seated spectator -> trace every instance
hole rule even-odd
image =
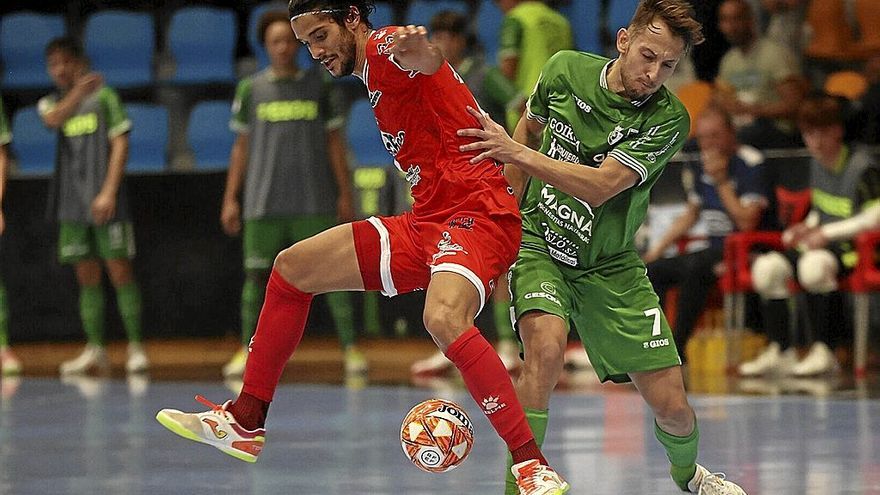
[[[705,305],[707,294],[717,280],[716,267],[722,261],[724,238],[733,231],[750,231],[759,226],[766,215],[768,200],[763,173],[763,157],[757,149],[738,144],[730,115],[716,107],[710,107],[698,117],[695,125],[700,157],[699,161],[688,164],[683,171],[683,180],[687,194],[687,209],[674,222],[662,239],[644,255],[649,277],[662,303],[669,288],[679,286],[678,310],[673,328],[677,346],[684,360],[685,345]],[[661,258],[662,254],[693,227],[699,219],[705,223],[708,235],[708,246],[701,250],[668,258]]]
[[[732,46],[721,60],[716,85],[716,102],[733,115],[739,141],[762,149],[795,146],[801,143],[792,122],[804,94],[804,83],[797,57],[787,48],[758,34],[752,9],[747,0],[726,0],[719,6],[719,29]]]
[[[880,223],[880,210],[873,207],[880,198],[880,166],[868,151],[844,142],[844,107],[840,99],[824,94],[809,97],[803,104],[798,116],[798,124],[811,157],[810,181],[812,192],[812,208],[805,221],[794,225],[783,232],[782,241],[789,251],[764,253],[754,261],[751,271],[755,289],[763,300],[764,325],[771,343],[756,359],[740,364],[740,375],[749,376],[771,373],[809,376],[834,371],[839,366],[830,348],[844,340],[839,322],[843,321],[842,302],[838,289],[838,277],[853,269],[857,260],[857,255],[848,239],[865,229]],[[801,288],[806,292],[807,318],[811,331],[800,327],[795,330],[794,341],[790,337],[789,281],[796,273]],[[809,352],[799,362],[793,344],[810,344]]]
[[[802,57],[803,43],[803,35],[807,4],[807,0],[761,0],[761,5],[767,17],[767,23],[764,31],[766,38],[782,46],[788,47],[800,63]]]

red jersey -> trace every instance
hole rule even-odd
[[[479,209],[486,213],[508,213],[511,203],[516,211],[516,203],[498,195],[513,195],[502,173],[502,165],[492,160],[484,160],[474,166],[468,161],[479,153],[459,151],[459,146],[473,140],[456,135],[460,128],[479,127],[478,121],[467,112],[467,107],[479,108],[474,97],[462,79],[445,60],[436,74],[428,75],[402,68],[386,50],[397,28],[393,26],[381,28],[371,33],[366,48],[366,64],[362,78],[367,88],[370,103],[374,111],[384,146],[394,158],[395,165],[403,172],[410,185],[414,200],[413,215],[421,219],[447,217],[464,209]]]

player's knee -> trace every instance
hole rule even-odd
[[[444,350],[450,345],[473,324],[462,312],[452,305],[443,303],[442,301],[436,301],[424,308],[423,315],[423,322],[427,331],[431,334],[434,339]]]
[[[763,297],[769,299],[783,299],[789,297],[788,281],[792,278],[793,274],[791,263],[781,254],[777,252],[772,252],[759,256],[753,263],[751,269],[752,280],[755,291]]]
[[[531,341],[524,351],[524,372],[537,375],[544,378],[547,376],[557,376],[564,366],[564,355],[566,347],[565,341],[560,342],[554,339],[536,339]]]
[[[308,269],[301,260],[301,254],[297,244],[283,250],[277,255],[274,262],[273,269],[278,273],[286,280],[301,290],[308,292]]]
[[[807,292],[814,293],[826,293],[838,290],[837,277],[839,269],[837,260],[831,252],[823,249],[806,251],[798,260],[798,282]]]
[[[662,403],[654,408],[654,413],[658,422],[662,426],[672,427],[675,429],[685,429],[694,421],[694,413],[687,401],[685,397],[671,399]]]

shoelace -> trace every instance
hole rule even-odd
[[[699,495],[737,495],[737,492],[733,490],[728,483],[725,482],[726,476],[722,471],[717,473],[707,473],[702,481],[700,485]],[[713,491],[704,491],[704,489],[707,485]]]
[[[228,414],[224,406],[216,404],[211,401],[200,395],[196,395],[195,398],[197,401],[210,408],[214,413],[222,416],[228,420]]]
[[[542,484],[541,482],[545,481],[545,477],[549,477],[548,469],[537,461],[533,461],[520,470],[519,471],[519,477],[520,485],[528,491],[525,493],[530,493],[534,490],[538,489]]]

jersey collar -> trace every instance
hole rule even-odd
[[[619,59],[615,58],[606,63],[601,72],[600,77],[600,86],[607,91],[612,92],[609,88],[607,78],[607,74],[614,62],[615,62]],[[629,103],[636,107],[641,107],[646,103],[653,97],[654,93],[648,95],[641,99],[635,100],[629,100]]]

